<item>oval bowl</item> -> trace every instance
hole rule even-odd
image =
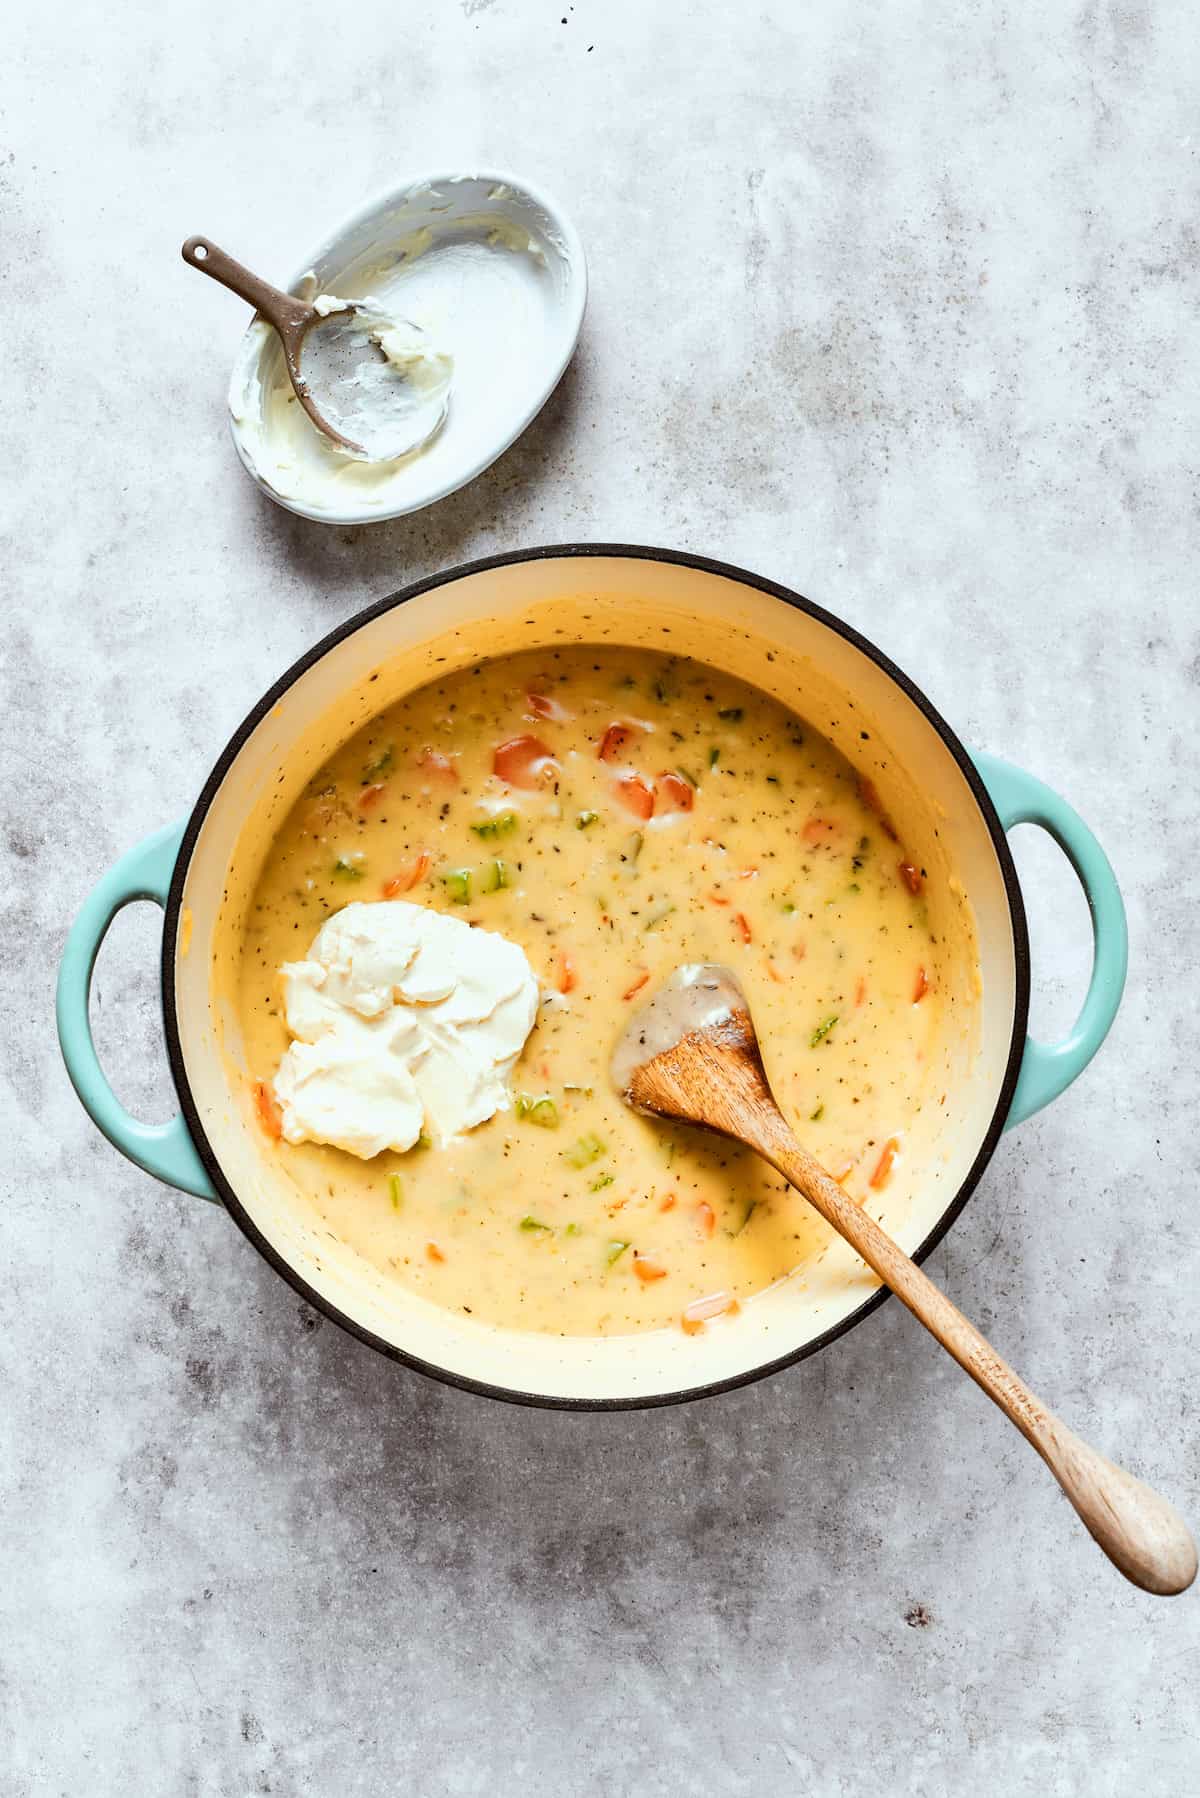
[[[363,722],[432,677],[516,650],[571,642],[664,647],[714,665],[778,697],[835,743],[901,825],[906,848],[956,900],[963,891],[973,911],[981,990],[971,1041],[909,1190],[890,1201],[887,1228],[920,1261],[942,1237],[974,1189],[1005,1127],[1047,1103],[1077,1075],[1103,1040],[1119,1004],[1125,965],[1125,920],[1110,866],[1082,819],[1038,780],[990,757],[973,758],[925,696],[883,653],[845,623],[778,584],[700,557],[622,546],[566,546],[493,558],[428,579],[379,602],[317,644],[260,699],[219,758],[187,823],[158,831],[101,879],[69,934],[59,978],[59,1032],[68,1069],[87,1110],[115,1144],[143,1168],[184,1189],[221,1200],[255,1248],[309,1302],[380,1352],[458,1386],[516,1402],[585,1410],[658,1405],[730,1389],[809,1356],[861,1321],[887,1294],[839,1238],[817,1262],[755,1297],[729,1324],[694,1338],[674,1330],[604,1338],[563,1338],[495,1328],[438,1308],[365,1265],[295,1188],[255,1122],[252,1094],[228,1000],[215,971],[230,963],[270,840],[308,779]],[[142,1126],[121,1108],[98,1067],[87,1021],[88,985],[98,945],[120,905],[149,896],[165,906],[162,984],[166,1042],[183,1114],[165,1126]],[[1087,892],[1097,939],[1091,988],[1075,1030],[1058,1046],[1030,1043],[1025,1034],[1030,979],[1025,914],[1005,831],[1022,820],[1042,824],[1064,848]]]
[[[583,245],[567,213],[547,192],[509,173],[489,172],[414,175],[356,210],[309,256],[287,290],[301,298],[346,289],[351,297],[359,297],[363,278],[395,242],[431,227],[446,236],[480,240],[491,230],[519,229],[536,243],[544,264],[543,294],[550,327],[538,334],[539,361],[528,388],[493,424],[485,441],[461,438],[447,425],[426,448],[407,459],[403,488],[389,494],[387,480],[342,482],[342,494],[325,502],[287,488],[294,475],[271,456],[263,421],[267,394],[285,378],[281,348],[272,328],[256,317],[247,330],[229,382],[230,426],[238,456],[256,484],[283,508],[316,521],[342,525],[381,521],[415,512],[465,486],[507,450],[540,411],[560,381],[577,344],[586,305],[587,275]],[[313,429],[314,453],[319,455],[319,434]],[[339,466],[332,451],[328,467]]]

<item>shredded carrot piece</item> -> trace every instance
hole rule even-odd
[[[676,1194],[672,1192],[665,1195],[659,1206],[661,1212],[668,1212],[674,1208],[677,1202],[677,1198]]]
[[[359,793],[357,803],[359,810],[364,811],[369,810],[377,804],[386,792],[386,785],[382,783],[376,783],[365,786]]]
[[[540,719],[561,722],[568,720],[572,714],[552,697],[530,691],[526,696],[529,713]]]
[[[623,1001],[629,1001],[649,983],[650,975],[649,970],[644,970],[622,995]]]
[[[614,759],[638,727],[634,725],[613,723],[606,728],[597,751],[598,760],[609,761]]]
[[[391,899],[403,892],[409,891],[425,877],[432,865],[432,857],[427,851],[421,850],[408,870],[389,878],[383,885],[384,898]]]
[[[832,820],[820,817],[811,817],[802,828],[801,833],[803,840],[814,845],[827,841],[832,837],[840,833],[840,826]]]
[[[765,964],[769,977],[775,982],[779,984],[786,984],[786,976],[780,972],[773,960],[767,956]]]
[[[739,912],[734,915],[734,923],[743,943],[748,944],[753,940],[751,927],[744,913]]]
[[[705,1320],[724,1314],[732,1315],[740,1311],[740,1305],[735,1295],[725,1291],[719,1291],[692,1301],[684,1310],[681,1321],[686,1331],[690,1325],[702,1328]]]
[[[888,1181],[900,1143],[899,1137],[890,1137],[884,1147],[868,1183],[873,1190],[881,1189]]]
[[[910,892],[915,895],[919,894],[923,887],[923,877],[917,868],[910,862],[906,860],[898,863],[898,870],[902,879]]]
[[[638,775],[633,773],[620,775],[615,783],[614,792],[619,801],[634,815],[643,820],[649,819],[655,809],[655,793]]]
[[[921,965],[918,969],[913,995],[913,1004],[919,1003],[923,998],[929,989],[929,982],[925,968]]]
[[[860,776],[858,780],[858,790],[861,800],[876,816],[886,836],[895,841],[899,840],[890,817],[885,810],[876,788],[868,778]]]
[[[426,1253],[429,1260],[440,1264],[445,1262],[446,1256],[436,1242],[430,1241],[426,1245]]]
[[[254,1102],[259,1123],[266,1134],[273,1140],[280,1141],[282,1134],[282,1118],[280,1109],[274,1095],[264,1082],[258,1080],[254,1087]]]
[[[833,1173],[834,1180],[840,1185],[844,1184],[853,1171],[856,1164],[853,1160],[848,1160],[839,1170]]]
[[[535,788],[554,773],[557,767],[552,751],[545,742],[533,735],[522,734],[498,745],[493,754],[493,773],[508,786],[529,789]]]
[[[633,1266],[635,1274],[644,1283],[649,1283],[665,1277],[668,1270],[655,1258],[635,1252]]]
[[[860,1007],[864,1004],[867,994],[867,985],[865,977],[860,977],[857,984],[854,1003],[856,1007]]]
[[[556,980],[558,991],[564,995],[574,990],[578,983],[576,965],[573,957],[567,952],[563,952],[558,961],[558,970]]]
[[[738,872],[736,878],[740,880],[745,880],[757,878],[759,871],[755,866]]]
[[[698,1225],[702,1236],[711,1237],[715,1231],[716,1223],[715,1213],[710,1205],[705,1201],[699,1201],[695,1208]]]
[[[806,957],[806,944],[802,941],[795,943],[792,947],[792,953],[795,959],[802,960]]]
[[[425,747],[417,757],[417,766],[447,782],[454,782],[457,777],[454,760],[450,757],[430,747]]]
[[[711,903],[720,906],[725,907],[729,906],[731,902],[728,898],[721,895],[714,889],[708,893],[707,897]]]
[[[662,772],[655,779],[655,792],[664,810],[691,811],[694,807],[694,792],[688,781],[681,776],[671,772]]]

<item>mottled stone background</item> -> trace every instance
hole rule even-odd
[[[60,1066],[50,1021],[55,967],[69,917],[115,855],[190,805],[218,749],[269,680],[318,635],[399,583],[475,554],[544,541],[613,537],[710,551],[794,584],[872,635],[918,679],[969,740],[1038,770],[1094,822],[1120,870],[1132,924],[1131,985],[1111,1043],[1068,1097],[1007,1140],[931,1270],[1068,1417],[1200,1516],[1197,1434],[1197,714],[1200,638],[1194,579],[1198,341],[1197,27],[1191,6],[1129,0],[1032,10],[949,0],[736,6],[640,0],[185,4],[23,6],[6,26],[0,249],[4,267],[4,1154],[0,1299],[0,1786],[7,1795],[327,1795],[1025,1794],[1182,1794],[1196,1789],[1198,1601],[1143,1598],[1110,1572],[1028,1450],[894,1303],[820,1358],[755,1389],[677,1412],[591,1418],[513,1410],[448,1391],[385,1363],[301,1306],[217,1209],[169,1193],[124,1164],[83,1118]],[[287,274],[346,208],[403,172],[483,161],[527,171],[570,203],[591,256],[592,297],[579,356],[526,439],[469,490],[411,521],[346,531],[293,520],[245,480],[226,436],[222,392],[243,314],[178,260],[183,236],[205,230],[268,273]],[[94,1005],[103,1052],[121,1093],[148,1118],[170,1111],[155,995],[156,912],[125,914],[100,959]],[[1023,839],[1043,1026],[1068,1019],[1088,969],[1086,911],[1052,849]]]

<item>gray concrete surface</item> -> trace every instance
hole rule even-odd
[[[1191,8],[1129,0],[1034,12],[954,3],[759,5],[502,1],[86,7],[78,0],[9,19],[1,181],[6,345],[4,444],[3,1278],[0,1282],[0,1786],[7,1795],[507,1795],[1184,1793],[1195,1790],[1200,1610],[1139,1596],[1108,1570],[1031,1454],[893,1303],[821,1358],[751,1390],[681,1411],[599,1419],[509,1410],[443,1389],[390,1366],[305,1309],[217,1210],[164,1191],[123,1163],[86,1123],[59,1065],[50,1018],[55,966],[68,920],[117,853],[190,805],[220,745],[267,683],[318,634],[405,580],[484,551],[576,537],[658,542],[722,555],[794,584],[875,636],[973,741],[1033,768],[1071,797],[1107,841],[1129,899],[1133,970],[1121,1020],[1093,1070],[1052,1110],[1010,1137],[931,1270],[1068,1417],[1200,1516],[1196,1421],[1197,705],[1197,40]],[[225,433],[222,393],[241,313],[178,261],[181,238],[202,229],[267,271],[287,272],[348,206],[402,172],[481,159],[511,165],[561,192],[591,252],[592,300],[579,357],[527,438],[469,490],[408,523],[334,531],[277,512],[243,477]],[[169,1112],[154,989],[155,913],[126,914],[98,968],[97,1028],[117,1085],[145,1116]],[[1087,976],[1087,916],[1053,851],[1021,844],[1033,913],[1039,1017],[1062,1024]]]

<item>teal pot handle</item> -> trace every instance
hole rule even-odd
[[[107,871],[85,901],[67,937],[59,970],[56,1005],[59,1040],[67,1070],[80,1100],[95,1124],[123,1155],[150,1174],[179,1189],[212,1201],[217,1197],[181,1115],[162,1125],[147,1125],[134,1118],[118,1100],[102,1070],[93,1041],[89,1017],[89,995],[94,966],[101,943],[118,912],[133,901],[151,900],[164,908],[183,834],[183,823],[175,823],[146,838]]]
[[[1116,1016],[1125,983],[1128,958],[1128,936],[1124,907],[1113,869],[1095,836],[1072,807],[1039,779],[991,755],[977,754],[974,759],[1006,832],[1021,823],[1033,823],[1046,831],[1064,852],[1082,885],[1091,915],[1094,944],[1093,970],[1083,1007],[1069,1036],[1051,1046],[1027,1037],[1016,1089],[1004,1127],[1015,1126],[1059,1096],[1082,1072],[1103,1043]]]

